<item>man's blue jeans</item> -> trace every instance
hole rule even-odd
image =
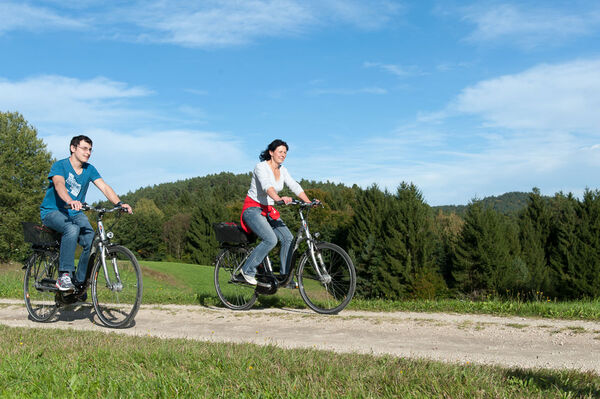
[[[278,240],[281,241],[281,248],[280,253],[281,265],[280,274],[286,274],[287,261],[293,240],[293,236],[281,218],[274,220],[270,217],[261,215],[262,209],[258,207],[250,207],[245,210],[242,216],[244,223],[258,236],[263,239],[254,249],[244,264],[242,268],[246,275],[255,276],[257,267],[274,247],[277,245]]]
[[[90,252],[94,236],[94,231],[86,215],[80,212],[73,216],[70,216],[59,211],[53,211],[45,216],[43,220],[44,225],[62,234],[60,253],[59,271],[64,272],[69,272],[76,281],[81,282],[85,279]],[[83,249],[81,253],[76,274],[75,273],[74,257],[77,243],[81,245]]]

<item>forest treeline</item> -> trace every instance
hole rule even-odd
[[[446,207],[430,207],[415,184],[401,182],[395,192],[384,191],[375,185],[367,188],[303,180],[301,184],[311,198],[321,198],[326,208],[314,210],[310,217],[311,230],[320,232],[323,240],[335,242],[348,250],[355,262],[358,274],[358,292],[361,297],[396,299],[413,297],[422,298],[499,295],[569,299],[600,297],[600,192],[587,189],[581,200],[570,194],[557,193],[552,197],[545,197],[535,188],[529,193],[508,193],[502,196],[473,201],[458,212]],[[124,197],[136,206],[134,216],[121,221],[117,228],[117,236],[127,245],[137,250],[140,257],[150,259],[165,259],[211,265],[218,251],[211,224],[221,221],[239,221],[239,216],[251,175],[222,173],[140,189]],[[295,210],[280,207],[284,219],[293,231],[300,225]]]
[[[464,207],[430,207],[415,184],[401,182],[395,191],[383,190],[375,185],[365,188],[332,183],[302,180],[301,184],[310,198],[319,198],[326,206],[311,211],[309,222],[312,232],[320,232],[323,240],[332,241],[347,249],[355,263],[358,275],[358,295],[365,298],[400,299],[405,298],[470,297],[502,296],[541,297],[561,300],[600,297],[600,191],[587,189],[580,200],[571,194],[558,193],[546,198],[535,188],[529,193],[513,193],[472,201]],[[118,241],[134,250],[141,259],[170,260],[208,265],[212,264],[219,249],[211,225],[221,221],[238,221],[244,198],[249,186],[251,174],[223,173],[142,188],[120,197],[134,206],[134,214],[121,217],[113,229]],[[20,221],[39,220],[39,206],[52,160],[35,131],[20,114],[0,113],[0,261],[9,259],[22,260],[27,249],[20,230]],[[295,208],[278,207],[292,232],[298,228],[299,222]]]

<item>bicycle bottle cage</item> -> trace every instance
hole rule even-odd
[[[31,243],[33,247],[45,247],[60,246],[61,234],[45,226],[30,222],[22,222],[24,238],[25,242]]]
[[[213,226],[215,233],[217,241],[222,244],[248,244],[254,242],[257,236],[252,233],[249,234],[245,232],[239,224],[231,222],[221,222],[219,223],[214,223]]]

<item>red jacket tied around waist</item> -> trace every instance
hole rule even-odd
[[[246,196],[240,218],[241,225],[244,230],[248,233],[252,230],[247,226],[246,226],[243,220],[243,214],[246,209],[252,207],[260,207],[262,210],[261,215],[266,216],[270,216],[274,221],[280,218],[279,212],[273,206],[269,205],[264,205],[254,200],[250,197]]]

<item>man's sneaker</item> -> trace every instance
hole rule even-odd
[[[257,285],[257,281],[255,277],[255,276],[246,275],[243,271],[244,270],[240,270],[240,272],[242,276],[248,284],[255,285]]]
[[[56,281],[56,287],[61,291],[69,291],[74,289],[75,288],[68,273],[63,273]]]

